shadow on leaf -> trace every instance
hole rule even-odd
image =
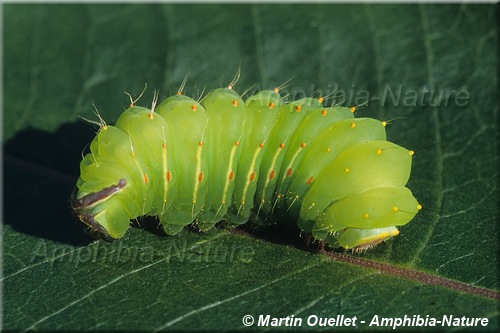
[[[74,219],[70,212],[69,197],[78,177],[78,172],[82,151],[95,134],[90,126],[82,122],[63,125],[55,133],[49,133],[33,129],[27,129],[20,132],[4,144],[4,223],[23,233],[72,245],[83,245],[90,242],[91,238],[86,235],[81,224]]]

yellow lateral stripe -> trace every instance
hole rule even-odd
[[[231,172],[233,172],[232,168],[234,160],[234,156],[236,152],[236,148],[238,147],[237,141],[233,146],[230,154],[229,167],[228,165],[226,181],[224,188],[221,204],[224,205],[226,201],[226,198],[229,186],[230,181],[230,177]]]
[[[131,156],[133,156],[133,159],[136,165],[140,175],[140,177],[138,178],[143,179],[145,174],[147,177],[147,175],[142,168],[135,154],[133,144],[132,139],[129,132],[128,131],[129,140],[131,151]],[[147,182],[146,185],[148,184]]]
[[[272,163],[269,169],[267,170],[266,175],[266,181],[264,185],[263,190],[262,202],[264,202],[265,198],[265,194],[267,187],[269,184],[271,180],[269,177],[269,175],[270,171],[274,169],[276,161],[279,155],[282,150],[281,146],[280,148],[277,149],[275,154],[273,157]]]
[[[262,151],[262,147],[260,145],[255,151],[254,156],[253,154],[252,162],[250,166],[248,174],[247,174],[245,186],[243,190],[242,197],[242,205],[245,201],[246,203],[246,193],[247,193],[250,182],[251,182],[250,179],[252,172],[254,172],[255,163],[256,159],[261,151]]]
[[[162,213],[165,209],[165,207],[167,200],[168,185],[167,174],[167,149],[166,145],[164,145],[162,151],[162,157],[163,171],[162,176],[164,188],[163,195],[163,202]]]
[[[298,155],[301,151],[303,147],[301,146],[297,149],[290,162],[288,166],[284,169],[285,171],[281,179],[280,184],[281,184],[286,177],[287,175],[288,170],[291,168],[294,162]]]
[[[140,178],[144,178],[144,174],[145,175],[147,176],[146,172],[145,174],[144,172],[140,165],[138,160],[134,153],[132,152],[133,159],[138,169],[140,174]],[[144,210],[145,200],[147,198],[143,197],[143,202],[142,215],[146,214]],[[148,185],[148,183],[144,183],[147,185]],[[139,198],[138,198],[139,200],[141,199]],[[147,192],[147,189],[146,190]]]
[[[162,145],[162,163],[163,171],[162,175],[164,191],[163,192],[163,199],[162,214],[165,210],[165,207],[167,200],[168,185],[167,174],[167,147],[166,143],[165,130],[163,125],[162,124],[163,139],[164,143]]]
[[[196,204],[197,200],[197,194],[199,190],[199,183],[200,185],[199,177],[201,170],[201,158],[202,148],[203,146],[200,141],[198,145],[196,158],[197,162],[195,177],[195,185],[193,191],[193,205]]]

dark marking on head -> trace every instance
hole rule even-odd
[[[72,196],[71,205],[74,211],[76,211],[86,207],[90,206],[99,201],[101,201],[109,197],[118,191],[126,186],[127,182],[125,179],[120,179],[118,183],[107,188],[102,189],[101,191],[90,193],[86,195],[79,199],[76,199],[76,197]]]
[[[109,197],[126,186],[127,182],[125,179],[120,179],[117,184],[103,189],[97,192],[90,193],[79,199],[75,199],[78,192],[77,186],[73,191],[71,197],[71,205],[73,213],[78,219],[90,228],[89,234],[94,238],[101,239],[108,241],[112,241],[113,239],[107,232],[94,218],[95,214],[91,214],[85,211],[86,208]]]

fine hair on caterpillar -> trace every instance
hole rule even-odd
[[[129,95],[130,104],[114,125],[106,125],[100,116],[100,128],[80,166],[80,176],[71,200],[74,214],[93,231],[106,238],[117,239],[124,235],[132,219],[142,216],[157,216],[165,232],[170,235],[178,234],[184,227],[194,224],[200,231],[207,231],[222,220],[233,226],[251,222],[262,227],[276,223],[294,224],[305,234],[332,247],[364,251],[399,233],[397,227],[408,223],[421,207],[406,185],[410,175],[413,152],[386,140],[385,122],[369,118],[354,118],[356,108],[336,105],[328,107],[322,104],[330,96],[309,97],[285,101],[279,88],[260,91],[244,99],[233,89],[239,77],[239,72],[227,87],[215,89],[196,100],[184,95],[185,79],[177,93],[160,102],[155,91],[151,108],[136,106],[138,100]]]

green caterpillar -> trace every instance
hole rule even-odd
[[[130,219],[148,215],[157,216],[166,233],[172,236],[194,222],[199,230],[206,231],[222,220],[238,226],[250,220],[262,225],[273,223],[286,213],[287,221],[297,221],[300,229],[332,247],[361,250],[371,247],[399,233],[397,227],[408,223],[421,207],[406,185],[410,175],[413,152],[386,140],[385,123],[371,118],[354,118],[354,108],[322,106],[322,99],[307,98],[285,103],[277,89],[262,91],[244,100],[230,86],[211,91],[200,103],[179,93],[148,109],[131,104],[119,118],[115,126],[108,126],[103,122],[80,166],[81,173],[71,200],[73,210],[80,220],[96,232],[113,239],[121,238],[129,227]]]

